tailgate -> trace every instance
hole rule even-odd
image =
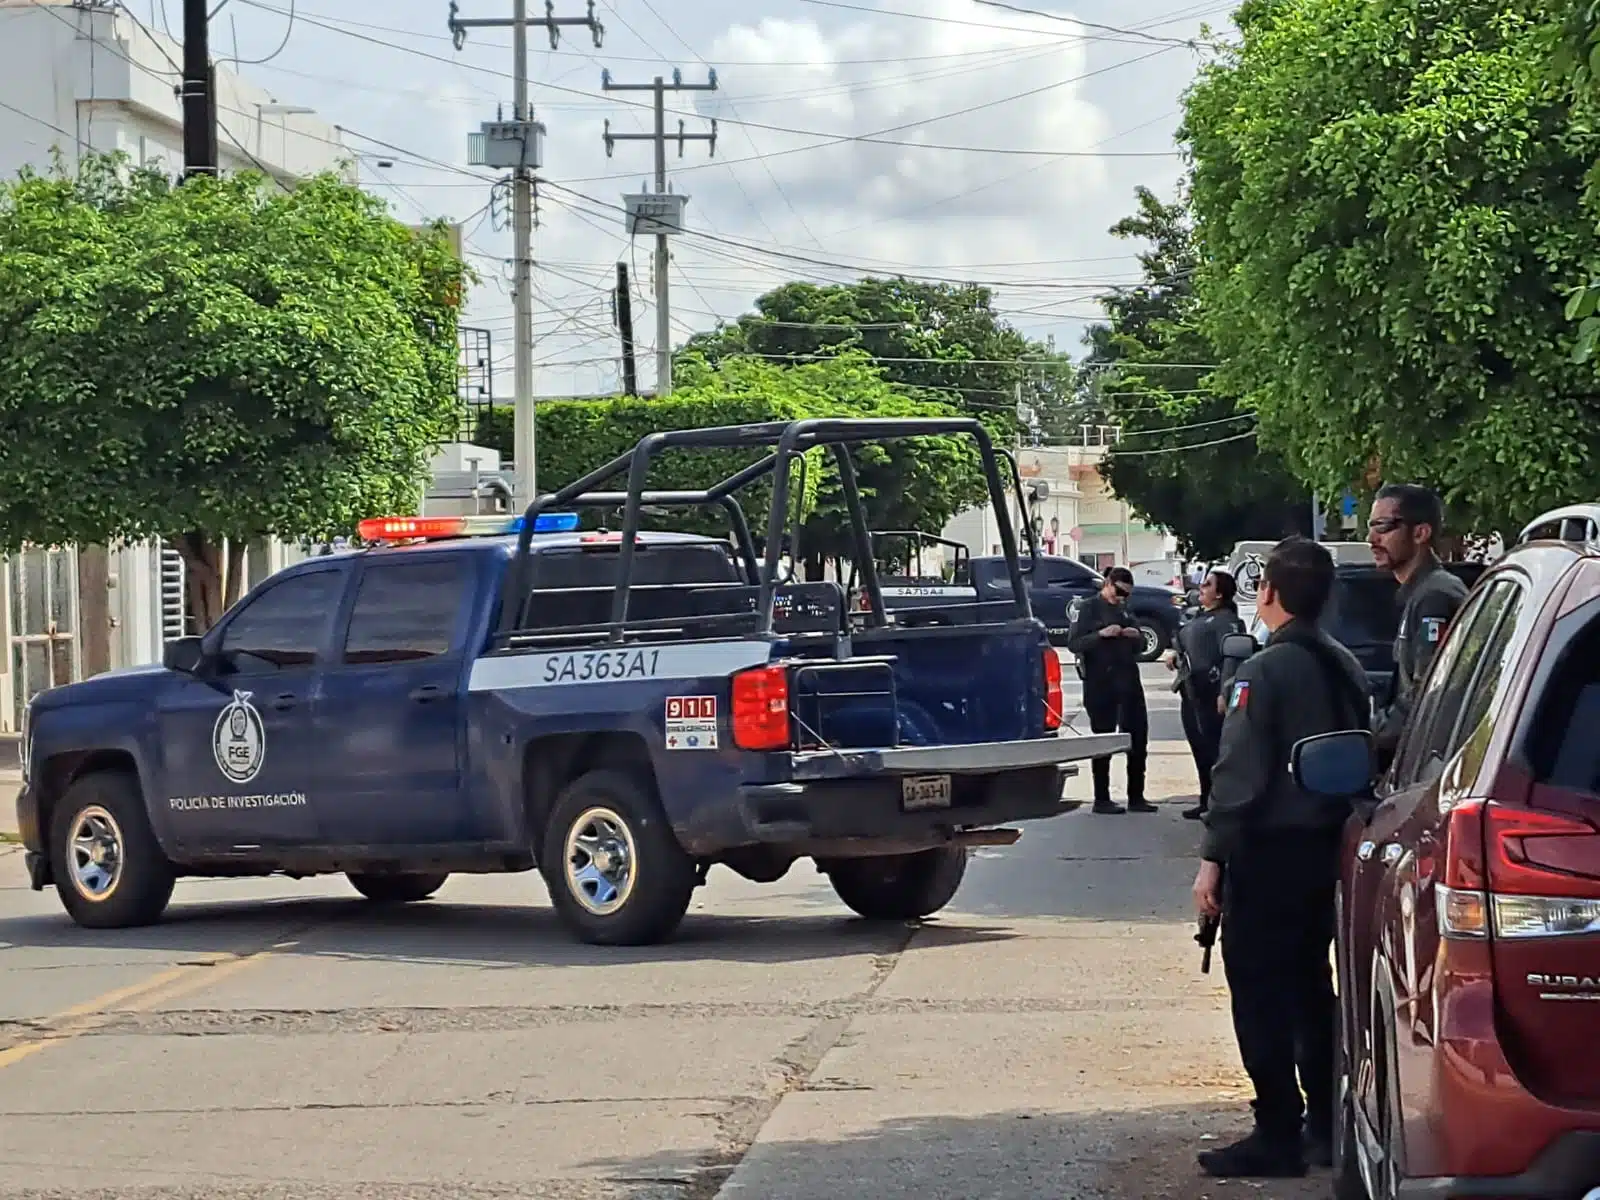
[[[1125,733],[1030,738],[1012,741],[947,745],[807,751],[791,754],[791,777],[797,781],[880,775],[897,776],[927,774],[957,775],[998,773],[1079,762],[1127,750],[1131,739]]]

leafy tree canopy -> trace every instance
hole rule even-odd
[[[387,215],[382,203],[331,175],[309,180],[290,193],[272,193],[253,175],[174,183],[109,158],[88,160],[79,177],[25,175],[0,186],[0,546],[168,538],[186,559],[197,620],[207,626],[220,614],[243,571],[225,571],[223,539],[237,567],[247,541],[271,534],[296,540],[348,533],[364,515],[415,510],[430,448],[450,435],[457,412],[456,322],[464,272],[442,235],[420,236]]]
[[[1165,203],[1147,188],[1138,188],[1136,213],[1111,226],[1113,235],[1147,244],[1140,254],[1142,282],[1101,297],[1111,321],[1090,327],[1084,339],[1091,351],[1082,377],[1085,408],[1123,429],[1122,440],[1107,458],[1107,474],[1114,491],[1153,523],[1173,531],[1187,555],[1212,560],[1224,557],[1238,540],[1274,538],[1311,530],[1308,491],[1288,473],[1279,457],[1256,447],[1253,413],[1239,407],[1236,399],[1208,386],[1216,351],[1201,328],[1193,281],[1197,260],[1192,231],[1182,203]]]
[[[871,356],[889,382],[930,391],[1006,431],[1014,429],[1018,387],[1037,424],[1052,432],[1065,421],[1073,373],[1068,359],[1008,326],[994,310],[990,289],[976,285],[919,282],[902,278],[867,278],[852,284],[789,283],[758,298],[755,312],[691,340],[686,348],[714,362],[727,355],[752,355],[794,363],[857,347]]]
[[[1204,256],[1199,281],[1203,326],[1225,365],[1215,383],[1260,414],[1261,445],[1283,449],[1294,470],[1329,495],[1382,478],[1430,483],[1444,494],[1464,532],[1508,528],[1543,506],[1595,493],[1600,424],[1593,369],[1570,362],[1572,334],[1562,303],[1579,265],[1596,258],[1596,228],[1579,197],[1600,140],[1592,122],[1573,120],[1566,89],[1549,67],[1564,15],[1564,0],[1275,0],[1242,12],[1242,44],[1203,71],[1187,98],[1182,136],[1193,157],[1192,201]]]
[[[749,356],[729,356],[713,362],[693,352],[680,353],[675,363],[673,393],[663,398],[620,397],[541,403],[537,409],[538,479],[542,492],[562,486],[629,450],[648,432],[827,416],[895,417],[960,415],[950,405],[888,382],[863,350],[846,350],[836,356],[789,366]],[[976,446],[971,438],[937,437],[868,444],[853,451],[869,527],[939,530],[958,512],[988,498]],[[853,544],[833,458],[813,453],[806,471],[813,493],[802,529],[802,553],[815,568],[822,557],[849,557]],[[663,455],[650,480],[653,488],[707,488],[761,456],[749,453],[678,450]],[[477,433],[478,442],[506,451],[512,438],[510,412],[496,408]],[[749,487],[740,502],[758,540],[766,530],[770,486]],[[669,522],[673,527],[726,531],[720,516],[673,513]]]

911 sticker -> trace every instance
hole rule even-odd
[[[1436,644],[1440,642],[1442,635],[1444,623],[1443,617],[1423,617],[1421,622],[1423,637],[1427,643]]]
[[[717,705],[715,696],[672,696],[665,700],[665,745],[668,750],[701,750],[718,749]]]

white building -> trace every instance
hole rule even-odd
[[[126,8],[98,0],[0,0],[0,176],[11,178],[24,166],[48,172],[55,154],[70,173],[85,151],[124,151],[135,164],[160,165],[176,174],[182,164],[182,114],[177,90],[183,51],[176,40],[141,24]],[[0,631],[6,652],[0,658],[0,732],[15,730],[23,705],[36,691],[109,668],[156,661],[165,639],[182,631],[184,619],[182,564],[175,553],[150,544],[117,549],[33,548],[0,563]],[[261,169],[284,185],[324,170],[338,169],[354,181],[354,155],[343,146],[338,130],[304,107],[282,104],[274,96],[221,67],[217,68],[218,156],[222,170]],[[253,581],[284,565],[299,552],[276,544],[251,547],[247,575]]]
[[[1100,571],[1117,564],[1164,563],[1177,558],[1177,539],[1164,530],[1144,524],[1126,503],[1114,496],[1099,469],[1112,438],[1111,431],[1096,426],[1085,429],[1078,445],[1023,448],[1016,454],[1027,508],[1026,520],[1032,525],[1042,553],[1074,558]],[[988,504],[959,514],[946,526],[942,536],[967,545],[975,554],[999,553],[999,537],[993,509]],[[1015,527],[1019,520],[1014,504],[1010,516]],[[1151,575],[1148,581],[1165,582]]]
[[[106,0],[0,0],[0,177],[11,178],[23,166],[46,171],[57,148],[70,172],[84,151],[124,151],[136,165],[164,165],[175,173],[182,167],[181,43],[137,21],[125,6],[114,6]],[[217,69],[218,158],[223,171],[257,168],[284,182],[339,167],[354,181],[354,156],[342,143],[340,131],[304,107],[286,104],[223,67]]]

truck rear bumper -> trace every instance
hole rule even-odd
[[[839,857],[861,854],[905,853],[953,842],[961,832],[1059,815],[1077,806],[1061,799],[1065,780],[1079,769],[1074,765],[1052,764],[986,777],[952,778],[950,806],[912,811],[905,810],[900,777],[891,776],[745,785],[741,790],[733,819],[715,829],[677,830],[681,842],[692,855],[707,856],[739,846],[762,845],[785,848],[796,856]]]

